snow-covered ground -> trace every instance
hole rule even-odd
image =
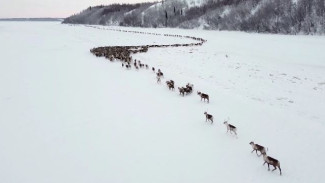
[[[325,37],[248,34],[237,32],[226,32],[191,30],[124,28],[119,29],[188,35],[208,39],[207,43],[200,47],[156,48],[134,57],[151,66],[162,69],[165,77],[161,85],[156,83],[155,76],[151,70],[124,70],[119,62],[112,63],[102,58],[96,58],[89,51],[92,47],[125,45],[187,43],[193,40],[158,36],[117,32],[81,26],[62,25],[58,23],[18,22],[0,22],[0,48],[1,52],[0,71],[0,182],[4,183],[85,182],[139,183],[166,182],[170,183],[249,182],[293,182],[297,183],[322,182],[325,178],[324,170],[325,138]],[[262,158],[251,153],[250,141],[254,141],[269,148],[268,154],[280,161],[283,175],[279,176],[279,171],[268,172]],[[168,79],[173,79],[177,86],[182,86],[189,82],[194,84],[194,89],[210,94],[210,104],[202,102],[196,93],[183,97],[174,92],[168,90],[163,82]],[[230,123],[238,127],[238,139],[226,133],[226,127],[221,123],[229,117]],[[213,125],[205,122],[204,110],[214,115],[215,121]]]

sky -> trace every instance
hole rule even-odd
[[[80,12],[81,10],[85,9],[90,6],[102,5],[106,5],[114,3],[131,3],[146,2],[150,1],[151,2],[157,0],[0,0],[0,18],[38,18],[42,17],[59,18],[64,18],[76,13]]]

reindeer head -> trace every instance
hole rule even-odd
[[[201,95],[201,92],[197,91],[197,94],[200,95]]]
[[[228,121],[224,121],[224,124],[227,125],[228,125]]]
[[[254,144],[254,142],[252,140],[249,144],[253,146]]]
[[[205,115],[207,115],[207,112],[204,112]]]

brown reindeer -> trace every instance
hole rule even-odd
[[[184,96],[185,93],[184,88],[182,88],[178,87],[180,95]]]
[[[252,146],[253,149],[251,153],[253,153],[255,150],[258,157],[259,156],[259,157],[264,153],[266,153],[267,149],[265,147],[258,144],[254,144],[253,140],[252,142],[248,143]],[[258,155],[257,151],[258,151],[262,154]]]
[[[207,113],[208,112],[204,112],[204,113],[206,117],[206,122],[209,121],[211,121],[211,124],[213,124],[213,116],[212,115]]]
[[[266,155],[265,151],[264,153],[262,153],[264,161],[263,166],[264,166],[266,162],[268,164],[268,170],[270,170],[270,167],[269,167],[271,164],[274,168],[272,171],[276,170],[278,166],[280,173],[281,176],[282,174],[282,172],[280,166],[280,162],[278,160]]]
[[[209,104],[209,95],[202,93],[198,91],[197,93],[201,98],[201,102],[203,98],[205,102],[206,99]]]
[[[168,85],[169,90],[174,90],[174,81],[172,80],[168,81],[166,81],[167,87]]]

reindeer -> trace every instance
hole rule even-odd
[[[166,82],[169,82],[167,83],[174,85],[174,81],[172,80]]]
[[[207,113],[208,112],[204,112],[204,113],[206,117],[206,122],[209,121],[211,121],[211,124],[213,124],[213,116],[212,115]]]
[[[162,77],[161,73],[159,72],[156,73],[157,77]]]
[[[194,85],[189,83],[186,85],[186,88],[190,88],[188,89],[193,90]]]
[[[168,85],[169,90],[174,90],[174,81],[172,80],[168,81],[166,81],[167,87]]]
[[[262,153],[264,161],[263,166],[264,166],[266,162],[268,164],[268,170],[270,170],[270,167],[269,167],[271,164],[274,168],[272,171],[276,170],[278,166],[280,173],[281,176],[282,174],[282,172],[280,166],[280,162],[278,160],[266,155],[266,153],[264,152]]]
[[[173,84],[169,84],[171,85],[168,85],[169,89],[174,91],[175,88]]]
[[[109,59],[111,62],[112,62],[114,58],[112,57],[114,56],[110,56]]]
[[[259,156],[259,157],[264,153],[266,153],[267,149],[265,147],[258,144],[254,144],[253,140],[252,142],[248,143],[252,146],[253,150],[251,153],[253,153],[255,150],[258,157]],[[261,154],[259,155],[257,153],[258,150]]]
[[[182,88],[178,87],[180,95],[183,95],[183,97],[185,93],[184,88]]]
[[[224,125],[225,124],[227,128],[227,133],[229,131],[231,135],[233,131],[234,133],[237,137],[237,132],[236,134],[237,128],[236,127],[230,124],[228,124],[228,121],[224,121]]]
[[[158,69],[157,75],[161,76],[159,77],[164,77],[164,76],[160,69]]]
[[[209,104],[209,95],[207,94],[202,93],[198,91],[197,93],[201,98],[201,102],[203,98],[205,102],[206,99]]]
[[[187,87],[183,87],[184,92],[188,95],[188,94],[192,93],[192,89]]]

